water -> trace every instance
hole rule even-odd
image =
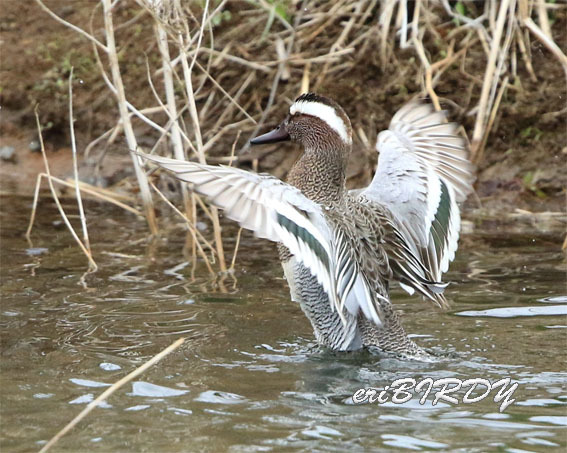
[[[567,445],[567,375],[565,365],[567,337],[565,263],[561,252],[562,230],[505,228],[497,223],[482,222],[466,235],[448,278],[452,309],[445,313],[395,289],[396,307],[404,312],[405,326],[417,341],[438,356],[429,361],[407,361],[366,352],[337,354],[317,348],[308,322],[290,298],[273,245],[243,234],[236,273],[222,282],[211,278],[202,263],[195,271],[182,254],[184,235],[177,219],[167,216],[168,235],[154,241],[148,240],[145,224],[131,215],[104,205],[87,203],[91,242],[100,271],[85,278],[87,289],[78,284],[87,264],[63,226],[51,201],[42,201],[31,245],[22,237],[28,221],[30,199],[1,198],[2,250],[1,295],[1,372],[2,452],[36,451],[104,389],[182,336],[188,339],[180,349],[115,393],[59,442],[56,451],[277,451],[300,450],[361,451],[370,449],[498,451],[563,450]],[[351,397],[358,388],[389,386],[396,379],[409,377],[418,381],[425,378],[483,378],[493,381],[508,377],[518,384],[514,403],[501,413],[493,396],[472,404],[427,401],[421,406],[418,395],[405,403],[352,405]],[[233,231],[227,223],[226,248],[230,257],[234,246]]]

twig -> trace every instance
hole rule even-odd
[[[211,81],[236,107],[251,121],[256,125],[256,120],[245,111],[230,95],[210,74],[208,71],[197,62],[196,61],[196,65]]]
[[[197,52],[195,54],[202,52],[211,54],[214,56],[222,55],[224,59],[225,58],[230,61],[250,68],[256,70],[267,73],[271,73],[273,70],[270,66],[274,65],[274,62],[268,65],[250,61],[244,59],[233,55],[222,53],[217,50],[212,49],[208,48],[202,48]],[[188,52],[187,55],[190,55],[194,52]],[[175,63],[175,59],[172,63]]]
[[[557,44],[546,35],[535,23],[532,19],[528,17],[523,20],[523,24],[531,31],[534,36],[544,44],[559,61],[567,78],[567,57],[562,51]]]
[[[233,97],[234,101],[238,102],[240,98],[249,85],[256,77],[255,72],[251,71],[243,82],[240,82],[240,85],[237,90]],[[234,104],[229,104],[224,110],[218,118],[215,124],[213,125],[212,130],[218,129],[223,122],[227,116],[231,114],[233,110]]]
[[[108,48],[90,34],[86,32],[80,28],[66,21],[51,11],[48,7],[43,4],[42,0],[36,0],[36,3],[48,14],[57,21],[70,28],[81,35],[86,38],[99,48],[108,53]]]
[[[433,70],[431,65],[425,53],[425,50],[422,41],[416,36],[412,36],[412,42],[415,48],[423,66],[425,69],[425,89],[427,93],[432,101],[436,110],[440,112],[441,108],[438,97],[433,87],[432,78],[432,74]]]
[[[110,396],[117,390],[145,371],[159,361],[183,344],[185,340],[184,338],[180,338],[162,351],[153,357],[145,363],[112,385],[94,400],[87,405],[76,417],[61,430],[45,445],[41,449],[39,453],[46,453],[55,443],[75,426],[84,418],[96,407]]]

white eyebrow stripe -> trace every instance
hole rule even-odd
[[[347,132],[347,128],[342,118],[338,116],[334,108],[328,105],[322,103],[310,101],[299,101],[292,104],[290,108],[290,114],[293,115],[297,113],[305,114],[317,117],[329,125],[341,138],[345,143],[350,144],[352,143],[352,139]]]

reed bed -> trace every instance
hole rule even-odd
[[[86,147],[86,153],[105,158],[105,150],[123,135],[130,150],[140,149],[135,127],[154,139],[150,152],[168,153],[179,159],[190,159],[205,163],[231,163],[269,170],[282,177],[296,155],[282,155],[277,167],[264,165],[274,148],[248,153],[248,139],[279,121],[293,98],[308,90],[330,93],[353,115],[356,147],[372,148],[378,125],[392,112],[384,112],[384,105],[399,104],[412,97],[428,97],[437,109],[449,107],[468,125],[473,161],[482,163],[488,139],[498,125],[500,108],[508,93],[522,91],[524,83],[537,81],[541,76],[532,62],[532,42],[540,42],[567,78],[567,59],[561,46],[554,41],[551,17],[565,13],[566,5],[542,0],[487,0],[483,2],[436,0],[338,0],[333,2],[258,0],[238,1],[216,0],[191,1],[173,0],[101,0],[92,16],[102,15],[103,29],[85,31],[55,15],[39,0],[35,1],[52,16],[86,38],[92,45],[102,77],[118,108],[117,123]],[[188,224],[187,246],[194,262],[199,255],[211,273],[225,273],[234,267],[234,261],[226,258],[218,212],[181,185],[182,209],[174,209]],[[133,153],[132,161],[147,222],[153,235],[159,232],[151,192],[152,188],[165,201],[155,177]],[[132,39],[144,42],[145,54],[135,56],[144,60],[146,76],[146,105],[136,105],[140,93],[132,91],[125,60],[131,61]],[[440,89],[456,67],[467,88],[456,87],[454,94]],[[207,238],[193,226],[201,214],[209,218],[213,233]],[[373,151],[363,155],[364,178],[370,177],[368,161],[374,162]],[[130,30],[139,24],[151,24],[143,36],[134,36]],[[127,20],[116,18],[119,8],[131,11]],[[564,109],[549,115],[565,115]]]

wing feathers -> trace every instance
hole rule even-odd
[[[298,189],[270,176],[256,174],[230,167],[211,166],[137,153],[141,157],[151,161],[171,172],[178,178],[192,184],[193,190],[205,196],[216,206],[223,209],[226,216],[238,222],[242,227],[252,230],[256,235],[274,241],[283,243],[297,259],[310,270],[329,297],[331,307],[338,312],[346,327],[347,321],[344,315],[345,308],[356,317],[359,311],[378,325],[382,325],[382,312],[380,308],[380,296],[373,291],[360,270],[355,258],[351,255],[349,242],[341,229],[331,227],[324,216],[321,206],[305,197]]]
[[[422,278],[439,283],[455,254],[460,229],[460,215],[457,203],[463,201],[472,190],[473,167],[469,160],[464,139],[456,134],[457,124],[446,122],[445,112],[436,112],[429,104],[413,102],[405,105],[393,117],[388,130],[379,133],[376,147],[380,153],[379,163],[374,180],[361,194],[389,208],[394,215],[398,224],[403,226],[403,236],[413,254],[418,256],[426,272],[421,272],[418,265],[405,263],[397,266],[405,287],[412,287],[423,293],[423,288],[434,293],[439,286],[429,287],[418,279]],[[412,273],[417,273],[413,282],[405,281]],[[433,295],[442,305],[444,301]]]

